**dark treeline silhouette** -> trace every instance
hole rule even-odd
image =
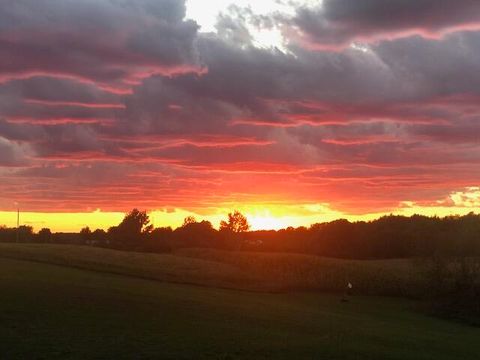
[[[92,231],[87,227],[76,233],[53,233],[48,229],[41,229],[36,235],[31,227],[22,225],[19,229],[0,227],[0,242],[23,242],[81,244],[136,251],[155,252],[167,252],[178,248],[197,247],[244,251],[305,253],[315,255],[348,259],[378,259],[424,257],[431,257],[439,255],[464,256],[480,256],[480,216],[472,213],[464,216],[430,217],[415,215],[410,217],[389,215],[370,222],[351,222],[344,220],[313,224],[309,227],[289,228],[276,231],[250,231],[247,219],[237,211],[228,215],[227,220],[221,222],[220,230],[216,230],[209,221],[198,221],[193,217],[187,217],[182,225],[174,230],[169,227],[153,228],[146,212],[135,209],[128,213],[119,225],[112,227],[106,231],[99,229]]]
[[[411,217],[399,216],[385,216],[370,222],[350,222],[346,220],[337,220],[332,222],[315,224],[307,228],[290,228],[278,231],[259,231],[248,233],[247,240],[260,250],[264,251],[287,252],[298,252],[338,258],[353,259],[377,259],[423,257],[427,257],[439,254],[462,255],[460,254],[480,255],[480,216],[472,213],[464,216],[451,216],[443,218],[415,215]]]

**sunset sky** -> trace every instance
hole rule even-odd
[[[0,224],[16,226],[16,208],[20,207],[22,224],[59,231],[78,230],[84,226],[107,228],[119,223],[124,213],[135,207],[149,211],[156,226],[178,226],[188,214],[217,223],[235,208],[246,214],[255,229],[305,225],[339,218],[372,219],[387,213],[441,215],[480,212],[480,0],[403,0],[245,1],[197,0],[0,0]]]

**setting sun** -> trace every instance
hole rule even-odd
[[[265,215],[247,215],[252,230],[278,230],[284,228],[286,228],[291,225],[280,218],[276,218],[265,212]]]

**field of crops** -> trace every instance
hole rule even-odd
[[[236,252],[202,249],[183,249],[171,254],[152,254],[127,252],[82,246],[39,244],[0,244],[0,257],[29,260],[125,275],[168,282],[201,285],[214,287],[268,291],[313,290],[334,292],[343,291],[347,282],[352,282],[356,294],[397,295],[415,295],[420,287],[425,286],[424,266],[409,260],[359,261],[331,259],[305,255]]]

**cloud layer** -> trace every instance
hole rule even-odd
[[[32,211],[82,211],[97,208],[122,211],[137,206],[152,209],[182,208],[205,213],[220,205],[240,203],[330,204],[331,209],[356,214],[393,211],[406,201],[427,205],[467,187],[478,186],[480,179],[480,31],[480,7],[477,1],[430,1],[324,0],[322,5],[298,5],[294,14],[256,15],[243,8],[219,18],[218,33],[202,33],[194,21],[185,19],[185,2],[178,0],[41,1],[19,0],[13,4],[0,3],[0,208],[8,211],[16,200]],[[256,26],[282,29],[285,50],[253,46],[255,35],[245,23],[254,21]]]
[[[480,11],[480,2],[473,0],[362,0],[357,1],[343,0],[325,0],[313,7],[300,6],[297,10],[296,15],[291,21],[291,25],[295,25],[311,43],[313,46],[338,47],[347,46],[353,41],[362,41],[367,42],[418,35],[429,38],[437,38],[448,33],[464,30],[478,30],[480,26],[478,15]]]

